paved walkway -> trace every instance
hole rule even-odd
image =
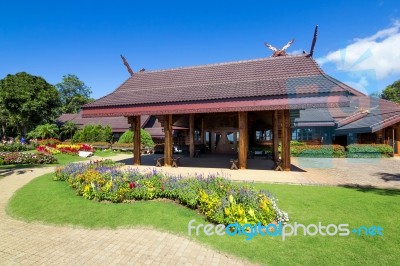
[[[238,181],[249,181],[269,183],[278,183],[308,185],[354,186],[361,186],[391,189],[400,189],[400,157],[390,158],[366,159],[336,158],[292,158],[292,172],[265,171],[272,168],[272,161],[263,159],[248,159],[248,165],[254,169],[238,170],[229,170],[229,157],[219,156],[214,156],[207,157],[205,156],[201,158],[189,158],[185,157],[181,158],[181,166],[177,168],[165,167],[158,167],[157,170],[167,174],[180,175],[184,176],[188,175],[201,174],[205,175],[212,174],[221,176]],[[143,166],[127,166],[130,167],[136,167],[143,172],[152,171],[155,167],[154,159],[163,155],[146,155],[142,157]],[[121,161],[127,164],[132,164],[132,157]]]
[[[76,228],[65,226],[54,226],[35,223],[27,223],[10,218],[5,211],[6,204],[15,191],[36,177],[53,171],[54,167],[17,170],[0,180],[0,265],[248,265],[250,264],[234,257],[225,255],[182,237],[167,233],[146,229],[122,229],[112,230],[102,229],[96,230]],[[119,160],[124,157],[114,157]]]

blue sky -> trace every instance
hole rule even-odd
[[[400,4],[396,1],[281,1],[90,1],[5,1],[1,4],[0,29],[0,78],[23,71],[43,77],[51,84],[59,83],[65,74],[75,74],[91,88],[95,99],[112,91],[130,76],[118,56],[124,54],[134,71],[144,68],[151,70],[267,57],[272,54],[262,43],[267,42],[279,48],[286,44],[290,39],[295,38],[295,43],[287,50],[293,53],[309,50],[315,25],[319,24],[319,35],[314,56],[327,73],[368,93],[381,89],[400,78]]]

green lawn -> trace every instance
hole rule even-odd
[[[101,157],[110,157],[115,156],[119,154],[121,154],[121,152],[114,151],[109,149],[105,149],[107,150],[96,150],[94,154],[95,155]]]
[[[350,229],[364,225],[369,226],[378,225],[384,228],[384,236],[357,236],[352,234],[346,237],[330,236],[293,236],[284,241],[279,237],[257,236],[248,242],[243,236],[216,236],[208,237],[203,234],[197,237],[190,237],[216,249],[236,255],[261,264],[282,265],[295,264],[308,265],[339,265],[343,264],[366,265],[395,265],[399,262],[400,231],[398,227],[400,208],[400,191],[388,190],[306,186],[255,184],[257,187],[269,190],[278,196],[280,207],[289,213],[292,225],[295,221],[306,225],[320,222],[324,225],[346,223],[350,224]],[[106,227],[111,228],[131,226],[144,226],[167,231],[188,237],[188,222],[193,218],[198,223],[206,223],[203,217],[195,211],[173,203],[157,201],[137,202],[130,204],[108,204],[87,200],[75,195],[74,191],[68,187],[67,183],[52,181],[52,175],[48,174],[37,178],[18,191],[10,201],[6,211],[14,217],[28,221],[42,221],[47,223],[76,225],[92,228]]]

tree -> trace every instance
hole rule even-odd
[[[0,122],[7,130],[15,132],[23,136],[30,130],[40,124],[53,122],[57,115],[57,111],[61,104],[58,91],[54,86],[46,82],[42,77],[34,76],[24,72],[21,72],[14,75],[9,74],[5,78],[0,80],[0,103],[1,117]]]
[[[61,96],[61,100],[62,104],[61,112],[66,113],[76,113],[80,110],[83,105],[93,101],[90,97],[91,92],[91,88],[85,85],[86,84],[82,81],[75,75],[68,74],[64,76],[62,82],[55,84]]]
[[[392,84],[388,86],[382,91],[381,98],[384,99],[399,103],[400,103],[400,80],[396,81]]]
[[[49,138],[53,138],[58,137],[58,133],[59,129],[58,129],[57,125],[53,124],[43,124],[45,125],[40,125],[36,127],[33,131],[29,132],[28,137],[33,138],[40,138],[44,139]]]
[[[97,142],[111,142],[112,138],[112,131],[111,126],[107,125],[103,128],[101,125],[89,124],[82,129],[77,131],[74,135],[72,139],[72,141],[76,143],[79,142],[90,142],[88,143]]]
[[[69,137],[71,140],[74,134],[77,130],[78,128],[76,124],[70,121],[68,121],[62,125],[61,130],[60,136],[69,136]]]
[[[154,147],[154,143],[151,137],[151,136],[146,130],[142,129],[141,130],[141,145],[145,147],[150,147],[150,148]],[[134,135],[133,131],[129,130],[128,130],[123,133],[118,141],[118,143],[133,143]]]

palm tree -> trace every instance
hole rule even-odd
[[[58,129],[57,125],[53,124],[45,124],[37,127],[35,130],[38,136],[39,136],[43,139],[55,137],[57,137],[59,129]]]
[[[74,134],[77,130],[78,128],[76,124],[70,121],[69,121],[65,123],[64,123],[61,128],[61,134],[59,135],[63,135],[65,136],[69,135],[71,140]]]

